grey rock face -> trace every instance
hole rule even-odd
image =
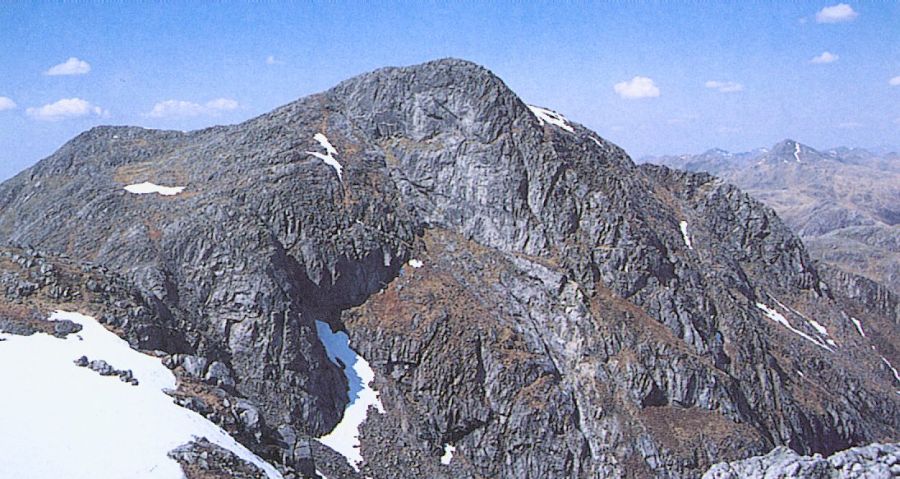
[[[775,478],[820,479],[887,479],[900,476],[900,444],[873,444],[868,446],[848,449],[825,458],[817,454],[811,457],[799,455],[786,447],[778,447],[766,455],[733,462],[717,464],[703,475],[703,479],[754,479]]]
[[[573,122],[562,128],[539,118],[493,74],[469,62],[445,60],[412,67],[382,69],[241,124],[186,133],[98,127],[77,137],[53,155],[0,187],[0,237],[100,263],[132,280],[139,294],[122,330],[137,346],[207,359],[205,377],[253,403],[274,440],[266,455],[290,470],[308,470],[311,458],[328,477],[495,477],[500,478],[695,477],[716,461],[751,456],[785,444],[805,453],[828,453],[860,443],[895,438],[900,430],[900,411],[893,378],[879,357],[897,350],[897,314],[854,300],[847,287],[832,288],[795,235],[765,206],[712,176],[634,165],[623,151]],[[348,332],[352,347],[372,365],[386,414],[371,413],[362,428],[363,465],[357,474],[338,454],[313,440],[335,427],[349,399],[344,374],[328,357],[316,333],[315,320]],[[186,188],[176,196],[130,195],[123,187],[145,181]],[[310,152],[324,152],[315,134],[326,135],[344,169],[342,176]],[[858,335],[848,309],[864,324],[882,324],[880,339]],[[449,465],[439,461],[448,444],[457,448]],[[239,418],[254,422],[248,408]]]

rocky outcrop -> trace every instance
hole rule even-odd
[[[379,69],[239,125],[186,133],[103,126],[80,135],[50,157],[0,187],[0,237],[103,265],[131,281],[148,317],[120,327],[135,346],[168,352],[171,367],[253,405],[265,430],[254,441],[287,471],[308,469],[310,458],[327,477],[694,477],[714,462],[747,457],[785,444],[802,453],[828,453],[866,442],[896,439],[900,425],[895,379],[845,312],[851,300],[834,292],[799,240],[770,209],[712,176],[634,165],[623,150],[554,113],[528,107],[489,71],[465,61],[444,60],[411,67]],[[330,361],[316,332],[316,320],[348,333],[352,348],[371,364],[385,414],[371,411],[362,428],[360,471],[313,439],[335,428],[349,399],[342,367]],[[145,182],[185,189],[174,196],[132,194],[124,187]],[[885,317],[882,311],[856,302],[864,321]]]
[[[729,463],[716,464],[704,475],[703,479],[757,479],[776,477],[787,477],[801,479],[886,479],[900,476],[900,444],[873,444],[868,446],[850,449],[836,453],[826,458],[817,454],[811,457],[799,455],[786,447],[778,447],[766,455]]]

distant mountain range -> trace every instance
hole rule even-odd
[[[785,140],[769,148],[763,148],[741,153],[732,153],[716,148],[697,155],[645,157],[640,162],[660,164],[694,172],[706,172],[720,177],[744,190],[776,210],[780,217],[802,238],[814,257],[843,269],[883,283],[895,291],[900,291],[900,173],[900,153],[843,147],[822,152],[792,140]]]

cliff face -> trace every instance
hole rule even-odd
[[[0,236],[8,243],[27,244],[104,265],[129,279],[153,308],[153,329],[136,320],[122,332],[140,348],[197,356],[226,364],[235,382],[233,393],[258,405],[274,456],[289,470],[307,456],[294,448],[296,437],[319,437],[335,428],[349,399],[342,367],[330,360],[316,330],[317,320],[348,334],[352,348],[372,366],[384,413],[371,412],[362,428],[362,469],[358,474],[335,453],[313,441],[316,464],[327,477],[692,477],[716,461],[742,458],[784,444],[802,453],[830,452],[859,443],[900,438],[900,382],[886,364],[900,364],[896,299],[884,290],[889,307],[870,306],[854,278],[819,274],[801,243],[768,208],[714,177],[634,164],[621,149],[551,111],[527,106],[492,73],[464,61],[443,60],[412,67],[385,69],[366,74],[242,124],[186,133],[103,126],[82,134],[53,155],[0,187]],[[134,195],[124,188],[146,182],[185,189]]]

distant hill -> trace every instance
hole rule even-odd
[[[695,155],[644,157],[641,161],[697,172],[708,172],[729,181],[775,209],[791,228],[803,238],[813,256],[847,271],[862,275],[885,284],[896,292],[900,290],[900,177],[900,154],[893,152],[874,152],[859,148],[838,148],[822,152],[792,140],[785,140],[769,148],[764,148],[742,153],[731,153],[717,148]]]

